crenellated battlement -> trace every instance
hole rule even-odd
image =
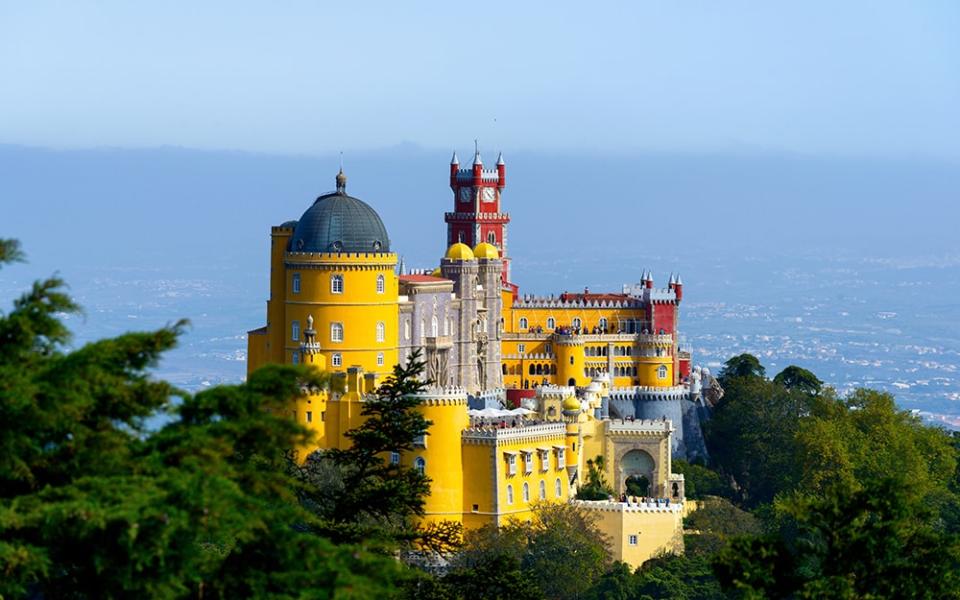
[[[577,308],[644,308],[644,302],[638,298],[626,298],[622,300],[563,300],[553,295],[547,296],[539,296],[524,294],[517,298],[513,305],[514,308],[556,308],[560,309]]]

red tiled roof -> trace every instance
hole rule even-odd
[[[571,293],[565,292],[559,296],[562,301],[583,301],[587,302],[600,301],[612,302],[623,301],[628,298],[627,294],[619,293]]]

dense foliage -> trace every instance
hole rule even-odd
[[[611,485],[607,482],[605,474],[606,465],[604,457],[599,455],[594,458],[586,460],[587,471],[583,483],[579,488],[576,495],[577,499],[591,501],[606,500],[613,496],[614,491]]]

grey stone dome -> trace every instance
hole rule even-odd
[[[338,191],[319,197],[297,222],[290,243],[289,250],[295,252],[390,252],[390,241],[385,227],[381,219],[374,209],[361,200],[347,195],[338,180]]]

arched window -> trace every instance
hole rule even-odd
[[[657,374],[659,379],[666,379],[668,374],[668,370],[666,365],[660,365],[657,370]]]
[[[299,273],[294,273],[292,276],[292,293],[296,294],[300,293],[301,289],[301,277]]]
[[[425,475],[426,460],[422,457],[417,457],[415,461],[415,468],[421,475]]]
[[[555,482],[555,494],[558,499],[562,496],[562,486],[561,479],[557,478]]]
[[[404,320],[404,339],[409,340],[411,336],[411,324],[409,320]]]
[[[496,233],[492,231],[487,233],[487,242],[495,245],[497,242]]]
[[[547,319],[547,329],[548,329],[552,330],[556,328],[556,323],[554,318],[552,317],[551,317]]]
[[[439,337],[439,322],[438,318],[434,315],[431,321],[431,333],[432,337]]]
[[[377,365],[380,366],[384,366],[385,358],[384,359],[384,354],[382,352],[377,354]]]
[[[331,323],[330,330],[330,338],[331,342],[343,342],[344,336],[344,332],[343,323],[335,322]]]
[[[508,505],[513,504],[514,499],[513,496],[513,490],[512,485],[507,485],[506,492],[506,502]]]
[[[382,274],[377,276],[376,281],[376,292],[379,294],[383,294],[385,291],[385,279]]]
[[[376,342],[383,342],[385,339],[385,324],[382,322],[378,322],[376,325]]]
[[[604,317],[599,320],[599,325],[600,329],[605,331],[607,328],[608,322],[607,318]]]
[[[337,274],[331,276],[331,293],[336,294],[342,294],[344,290],[344,281],[342,275]]]
[[[523,485],[523,500],[525,503],[529,503],[530,499],[529,484],[525,482]]]
[[[334,353],[331,358],[331,362],[332,366],[337,367],[342,367],[342,355],[339,353]]]
[[[527,318],[521,318],[519,321],[519,326],[521,330],[525,330],[528,329],[528,322]]]
[[[569,360],[571,365],[573,365],[575,360],[575,357],[571,355]]]
[[[502,366],[502,373],[503,375],[507,375],[508,373],[508,369],[506,363],[503,363]]]
[[[579,318],[574,318],[572,322],[572,326],[575,330],[582,327],[582,320]]]
[[[550,367],[550,374],[552,375],[556,375],[557,371],[556,370],[556,364],[551,364]]]
[[[543,373],[542,369],[542,365],[538,364],[537,363],[535,370],[535,374],[540,375],[544,374]]]
[[[529,366],[529,375],[535,375],[535,365],[531,364]]]
[[[300,335],[300,325],[299,321],[295,320],[291,324],[291,339],[294,341],[299,341]]]
[[[545,500],[546,498],[546,485],[544,480],[539,481],[539,499],[541,500]]]

